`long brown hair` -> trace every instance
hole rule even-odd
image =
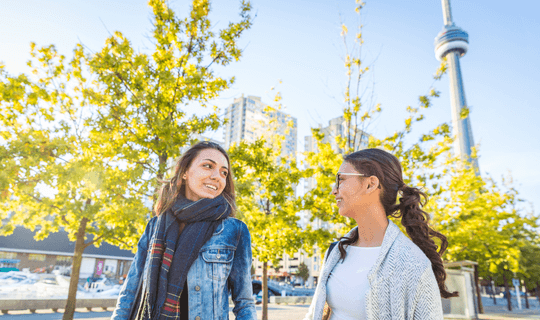
[[[381,149],[364,149],[345,156],[344,161],[353,165],[358,172],[370,176],[376,176],[379,180],[381,189],[380,200],[385,210],[386,216],[391,216],[395,218],[401,218],[401,222],[412,241],[421,249],[431,262],[432,267],[442,298],[448,298],[458,296],[458,292],[449,292],[445,286],[446,274],[441,256],[447,248],[448,242],[445,236],[430,227],[429,222],[430,216],[420,208],[427,203],[427,195],[417,188],[408,186],[402,180],[402,170],[399,160],[391,154]],[[341,237],[345,241],[340,241],[338,245],[342,260],[346,257],[345,245],[350,245],[358,240],[358,232],[356,228],[350,237]],[[438,238],[441,242],[439,251],[433,238]],[[401,191],[401,196],[397,203],[398,192]]]
[[[154,207],[154,211],[157,216],[169,209],[175,202],[179,196],[185,196],[185,185],[182,177],[187,171],[195,158],[199,155],[202,150],[209,149],[214,149],[219,151],[224,155],[227,160],[228,166],[228,173],[226,177],[226,184],[222,194],[231,207],[232,211],[230,216],[234,218],[236,211],[235,192],[233,174],[228,153],[219,145],[209,141],[202,141],[190,147],[181,157],[176,164],[173,177],[169,180],[164,180],[158,181],[163,184],[159,192],[158,199]]]

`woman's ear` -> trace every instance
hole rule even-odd
[[[374,191],[380,187],[380,183],[379,179],[375,176],[370,176],[368,179],[367,191],[370,193]]]

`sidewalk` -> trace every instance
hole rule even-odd
[[[522,309],[518,309],[518,303],[516,298],[512,298],[512,311],[508,311],[507,299],[503,298],[496,298],[497,303],[495,306],[493,299],[488,296],[482,296],[482,301],[484,309],[484,314],[480,315],[480,319],[498,320],[509,319],[536,319],[540,320],[540,305],[536,297],[529,297],[530,310],[525,307],[525,299],[521,296]]]
[[[512,313],[508,311],[506,299],[500,298],[497,299],[497,305],[493,305],[493,300],[489,297],[482,297],[485,314],[479,315],[479,319],[486,320],[513,320],[520,319],[527,320],[529,319],[540,320],[540,307],[537,299],[529,299],[531,309],[526,309],[524,299],[522,299],[522,309],[518,310],[517,300],[513,299],[512,303],[513,309]],[[309,305],[287,305],[269,304],[269,320],[302,320],[307,312]],[[62,320],[62,313],[53,313],[49,310],[38,310],[38,314],[32,314],[28,311],[16,311],[9,314],[0,316],[0,320]],[[77,309],[74,319],[109,320],[112,313],[112,308],[108,308],[108,311],[103,311],[95,307],[94,311],[89,312],[85,309]],[[256,306],[258,320],[262,318],[261,304]],[[229,319],[235,319],[231,306],[229,315]]]

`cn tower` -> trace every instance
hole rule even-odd
[[[470,161],[478,173],[478,164],[476,159],[471,159],[472,148],[474,144],[469,115],[462,119],[461,114],[462,109],[467,106],[460,64],[460,57],[464,56],[468,49],[468,33],[455,25],[452,19],[450,0],[441,0],[444,20],[444,25],[443,30],[439,33],[435,39],[435,54],[437,59],[441,61],[445,56],[447,59],[450,84],[450,91],[452,115],[452,120],[455,142],[454,146],[456,155],[462,159]]]

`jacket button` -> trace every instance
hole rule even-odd
[[[222,255],[218,254],[215,256],[219,259],[221,256]]]
[[[197,285],[195,288],[196,291],[200,291],[200,286]]]
[[[201,319],[200,316],[196,316],[195,319],[196,320],[200,320]]]

